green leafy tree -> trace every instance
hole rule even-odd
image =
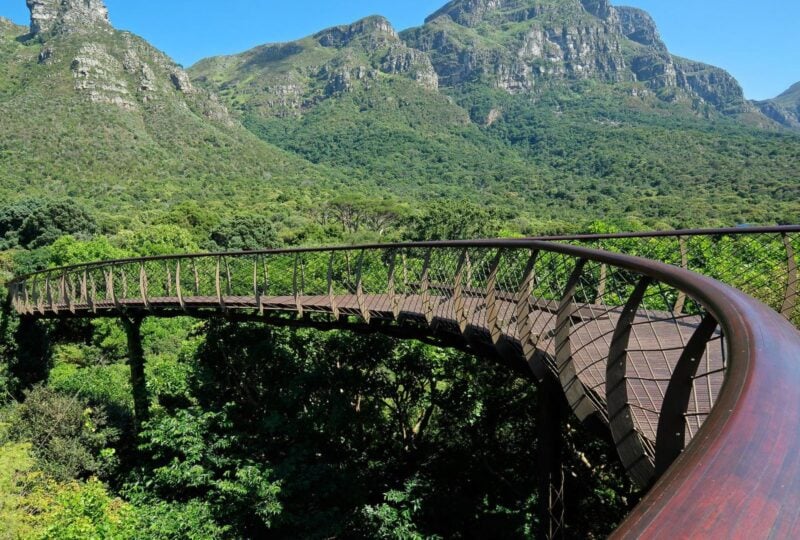
[[[266,249],[278,247],[280,244],[277,233],[273,224],[268,218],[257,215],[240,215],[222,222],[211,232],[211,239],[220,249],[233,251]]]
[[[500,230],[500,223],[496,215],[485,207],[466,201],[440,201],[426,207],[422,214],[412,219],[408,227],[408,235],[410,240],[454,240],[496,237]]]
[[[57,201],[46,203],[43,207],[26,217],[21,226],[19,233],[19,241],[21,245],[32,248],[40,247],[50,244],[62,235],[70,234],[88,237],[98,232],[99,228],[93,217],[75,201]]]

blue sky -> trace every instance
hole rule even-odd
[[[444,4],[445,0],[224,0],[106,0],[115,26],[143,36],[186,67],[206,56],[235,53],[263,43],[296,39],[333,25],[346,23],[371,14],[384,14],[399,30],[421,24],[426,16]],[[797,36],[800,17],[800,0],[627,0],[613,2],[643,8],[653,15],[670,50],[675,54],[723,67],[732,73],[744,87],[747,97],[754,99],[773,97],[800,80],[800,41]],[[0,14],[27,25],[28,13],[24,0],[1,0]]]

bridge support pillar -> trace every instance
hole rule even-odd
[[[537,430],[539,434],[537,453],[538,483],[538,506],[537,510],[539,525],[538,538],[556,539],[564,537],[564,474],[562,464],[562,431],[566,408],[560,385],[550,377],[546,377],[538,386],[537,407]]]
[[[134,427],[136,434],[140,432],[142,424],[149,416],[149,397],[147,393],[144,366],[144,353],[142,345],[141,330],[142,317],[122,317],[122,321],[127,335],[128,355],[128,363],[130,367],[132,391],[134,404]]]

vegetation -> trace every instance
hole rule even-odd
[[[508,94],[479,79],[436,91],[416,79],[420,72],[395,73],[380,64],[400,39],[369,35],[335,47],[321,47],[319,38],[260,48],[242,58],[212,59],[192,69],[196,92],[183,92],[170,80],[174,64],[140,39],[120,31],[25,40],[25,29],[0,20],[0,295],[9,277],[46,268],[97,260],[191,252],[396,241],[451,239],[694,226],[797,222],[800,218],[800,136],[759,129],[709,110],[670,102],[667,96],[640,95],[637,84],[586,81],[543,84],[530,94]],[[153,538],[441,538],[528,537],[538,531],[535,455],[539,441],[533,412],[540,397],[528,376],[460,352],[383,337],[187,319],[145,320],[142,325],[146,389],[131,380],[125,325],[117,321],[38,322],[16,316],[6,304],[0,314],[0,539]],[[608,534],[637,499],[609,443],[568,422],[563,426],[569,536],[593,538]],[[131,89],[132,106],[95,102],[76,91],[72,60],[85,52],[86,39],[111,57],[112,75]],[[741,278],[762,288],[777,276],[785,249],[779,243],[722,254],[756,261]],[[270,74],[296,75],[304,97],[300,106],[278,105]],[[487,39],[499,47],[525,29],[516,23],[471,29],[455,40]],[[146,98],[136,71],[120,68],[132,53],[155,67],[159,99]],[[329,88],[321,67],[354,69],[363,64],[377,72],[342,89]],[[622,241],[611,247],[658,258],[676,247],[662,243],[643,247]],[[689,251],[721,274],[723,256],[697,242]],[[137,426],[134,395],[149,407],[150,419]],[[228,118],[203,88],[216,90],[234,116]]]

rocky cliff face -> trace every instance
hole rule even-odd
[[[775,98],[768,100],[753,102],[764,115],[785,127],[800,130],[800,81],[792,86],[787,90]]]
[[[108,10],[102,0],[26,0],[30,13],[30,39],[43,43],[38,59],[39,63],[48,65],[54,75],[69,70],[75,92],[94,103],[114,106],[124,110],[133,111],[165,102],[178,103],[186,109],[194,109],[210,119],[230,125],[231,121],[224,107],[209,93],[196,91],[185,72],[165,55],[134,35],[114,30],[109,21]]]
[[[32,35],[55,33],[88,32],[99,29],[111,30],[107,8],[102,0],[27,0],[27,5],[30,11],[30,27]]]
[[[432,90],[438,89],[438,77],[428,55],[403,43],[389,21],[382,17],[372,16],[351,24],[329,28],[296,42],[265,45],[235,56],[206,59],[190,69],[192,77],[201,84],[225,95],[235,90],[237,102],[241,111],[267,117],[271,116],[288,117],[298,116],[321,102],[340,95],[381,84],[394,77],[413,81],[422,88]]]
[[[402,37],[409,46],[428,53],[443,86],[455,87],[480,81],[512,93],[531,92],[545,81],[592,79],[613,83],[640,83],[645,89],[669,101],[682,101],[697,107],[706,104],[727,113],[738,113],[752,111],[735,79],[721,69],[673,57],[661,39],[654,21],[647,13],[639,9],[613,6],[606,0],[454,0],[428,18],[424,26],[404,32]]]

